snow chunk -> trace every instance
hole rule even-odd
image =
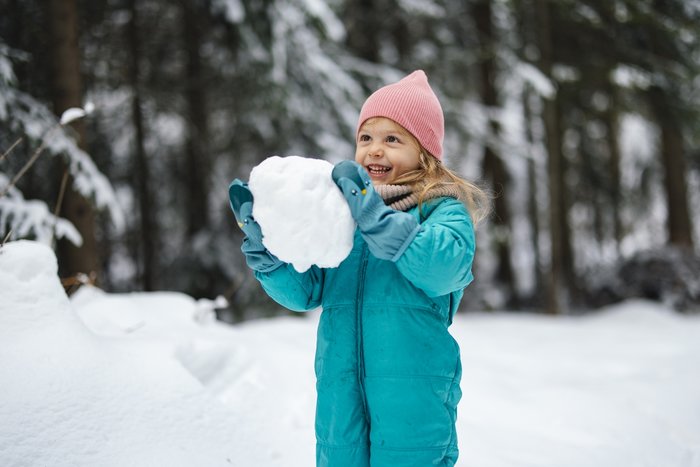
[[[66,110],[62,113],[60,120],[60,125],[65,125],[73,121],[86,116],[93,112],[94,106],[91,102],[87,102],[84,108],[73,107]]]
[[[249,187],[255,199],[253,214],[263,233],[263,245],[281,260],[292,264],[297,271],[304,272],[314,265],[321,267],[337,267],[348,255],[352,249],[355,224],[346,201],[330,176],[334,165],[322,160],[294,156],[284,157],[274,156],[265,160],[253,169],[250,176]]]
[[[82,118],[91,113],[94,109],[93,103],[87,103],[84,109],[76,107],[70,108],[64,111],[61,116],[60,121],[60,125],[65,125],[75,120]]]

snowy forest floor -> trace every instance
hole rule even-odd
[[[585,317],[553,317],[499,313],[458,315],[451,331],[461,345],[464,370],[458,425],[461,449],[460,466],[497,467],[700,466],[700,319],[678,316],[654,303],[631,302]],[[231,436],[231,444],[238,445],[235,466],[311,466],[314,462],[313,422],[315,399],[313,357],[318,311],[301,318],[279,318],[247,323],[233,327],[216,323],[205,325],[172,320],[176,307],[168,304],[168,294],[114,296],[85,291],[74,300],[80,316],[96,332],[168,347],[175,358],[217,399],[230,408],[238,429]],[[181,310],[181,317],[193,314]]]
[[[0,466],[177,466],[308,467],[314,465],[314,429],[315,385],[313,367],[316,327],[320,312],[249,322],[233,326],[216,321],[203,303],[178,293],[108,294],[96,288],[83,287],[69,301],[62,292],[51,250],[26,243],[12,242],[0,254],[0,442]],[[580,317],[503,313],[459,313],[451,329],[461,347],[464,373],[458,423],[461,454],[459,467],[700,467],[700,317],[675,314],[657,303],[633,301]]]

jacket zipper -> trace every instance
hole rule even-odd
[[[362,248],[358,286],[356,300],[356,317],[357,339],[358,377],[358,381],[361,393],[365,417],[369,425],[369,415],[367,407],[367,403],[364,384],[365,373],[364,358],[363,331],[363,321],[362,317],[363,313],[364,294],[364,290],[369,251],[365,243]]]

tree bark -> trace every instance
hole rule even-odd
[[[128,7],[131,17],[127,29],[130,57],[129,79],[132,89],[132,117],[135,133],[134,149],[135,153],[135,175],[138,195],[140,216],[140,228],[141,282],[144,290],[149,291],[154,289],[157,246],[156,248],[157,228],[153,206],[153,198],[150,188],[151,180],[150,169],[144,143],[145,137],[141,99],[140,78],[140,43],[138,19],[138,12],[136,0],[129,0]]]
[[[347,45],[360,57],[371,62],[379,62],[379,52],[378,41],[379,33],[382,22],[378,15],[375,0],[350,0],[347,4],[345,18],[345,23],[347,30]]]
[[[556,135],[558,154],[557,160],[555,164],[556,168],[552,167],[551,175],[557,184],[558,205],[557,212],[557,220],[559,224],[560,240],[560,252],[564,278],[563,295],[564,305],[569,305],[572,299],[580,299],[580,291],[579,282],[575,272],[575,256],[572,243],[572,232],[568,214],[572,208],[572,201],[566,180],[566,176],[568,169],[568,161],[562,149],[563,132],[562,123],[564,119],[563,101],[558,92],[554,100],[554,129]]]
[[[607,140],[609,149],[610,194],[614,237],[618,252],[623,236],[623,230],[620,212],[621,204],[621,176],[620,172],[621,156],[618,136],[619,132],[619,121],[618,106],[614,84],[608,82],[608,87],[609,105],[605,115],[605,122],[608,136]]]
[[[554,314],[560,314],[564,305],[566,290],[565,272],[564,231],[562,227],[566,219],[566,214],[562,195],[563,167],[563,157],[561,145],[561,131],[559,126],[557,104],[558,95],[550,99],[544,99],[543,106],[543,118],[545,129],[548,158],[547,168],[548,174],[549,210],[549,224],[551,247],[548,283],[548,297],[547,312]],[[539,52],[539,68],[548,77],[552,77],[552,36],[550,20],[551,6],[549,0],[536,0],[536,7],[538,22],[537,33],[537,40]]]
[[[513,270],[511,259],[510,211],[507,203],[506,188],[508,181],[508,176],[506,168],[501,158],[490,145],[486,144],[484,148],[483,170],[485,176],[489,178],[495,191],[499,194],[494,201],[494,216],[493,220],[496,232],[496,242],[498,263],[495,280],[508,290],[510,305],[517,301]],[[493,29],[491,0],[482,0],[472,5],[472,15],[476,24],[480,43],[479,75],[481,87],[481,100],[486,108],[495,108],[499,105],[496,87],[495,40]],[[498,139],[500,127],[497,121],[491,120],[490,125],[491,133],[494,141]]]
[[[540,238],[539,215],[539,209],[537,199],[538,188],[535,159],[529,158],[527,162],[528,194],[528,213],[532,230],[532,245],[534,260],[534,281],[533,285],[534,295],[539,299],[543,284],[542,273],[542,266],[539,251]],[[531,123],[533,116],[530,106],[531,92],[529,88],[526,88],[523,93],[523,103],[526,138],[531,147],[534,143],[534,138],[532,130]]]
[[[205,88],[203,67],[200,51],[202,41],[203,17],[194,0],[182,0],[182,22],[184,41],[183,47],[186,52],[187,61],[185,71],[187,110],[186,177],[186,183],[188,194],[186,203],[187,213],[187,235],[191,238],[199,231],[209,226],[207,190],[208,186],[209,165],[207,144],[208,138],[208,132]]]
[[[661,132],[660,151],[661,161],[664,168],[664,188],[666,193],[668,244],[693,249],[692,224],[688,204],[685,152],[682,129],[684,121],[676,109],[681,105],[681,94],[670,86],[666,89],[657,85],[650,88],[647,95],[651,108]],[[676,48],[673,44],[676,39],[669,36],[669,32],[660,26],[649,29],[650,40],[650,51],[663,63],[672,63],[679,57],[674,57]],[[671,15],[674,3],[661,0],[652,1],[653,9],[661,15]]]
[[[649,92],[649,99],[661,132],[660,150],[662,163],[665,171],[664,178],[664,186],[666,194],[668,242],[673,245],[693,249],[692,225],[688,207],[687,196],[686,168],[683,137],[680,122],[669,106],[669,100],[662,89],[654,86]]]
[[[60,116],[66,109],[73,107],[82,107],[83,92],[80,68],[80,51],[78,39],[78,14],[76,0],[49,0],[48,5],[48,16],[52,62],[52,74],[51,78],[53,107],[56,114]],[[61,215],[73,223],[83,238],[82,246],[76,247],[64,239],[58,243],[58,259],[62,276],[72,276],[78,273],[95,274],[99,276],[100,264],[95,232],[95,214],[91,203],[73,188],[73,178],[69,176],[68,185],[61,208]],[[85,150],[86,138],[85,124],[81,119],[70,124],[78,135],[78,146]],[[64,163],[63,170],[59,170],[56,186],[60,186],[60,181],[68,166]]]

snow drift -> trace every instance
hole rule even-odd
[[[236,455],[230,435],[236,431],[235,414],[203,391],[200,383],[173,360],[165,360],[147,349],[99,338],[90,332],[75,315],[58,279],[56,259],[50,248],[34,242],[19,241],[6,244],[0,251],[0,396],[0,459],[3,466],[102,466],[147,465],[192,466],[197,465],[230,466]]]

